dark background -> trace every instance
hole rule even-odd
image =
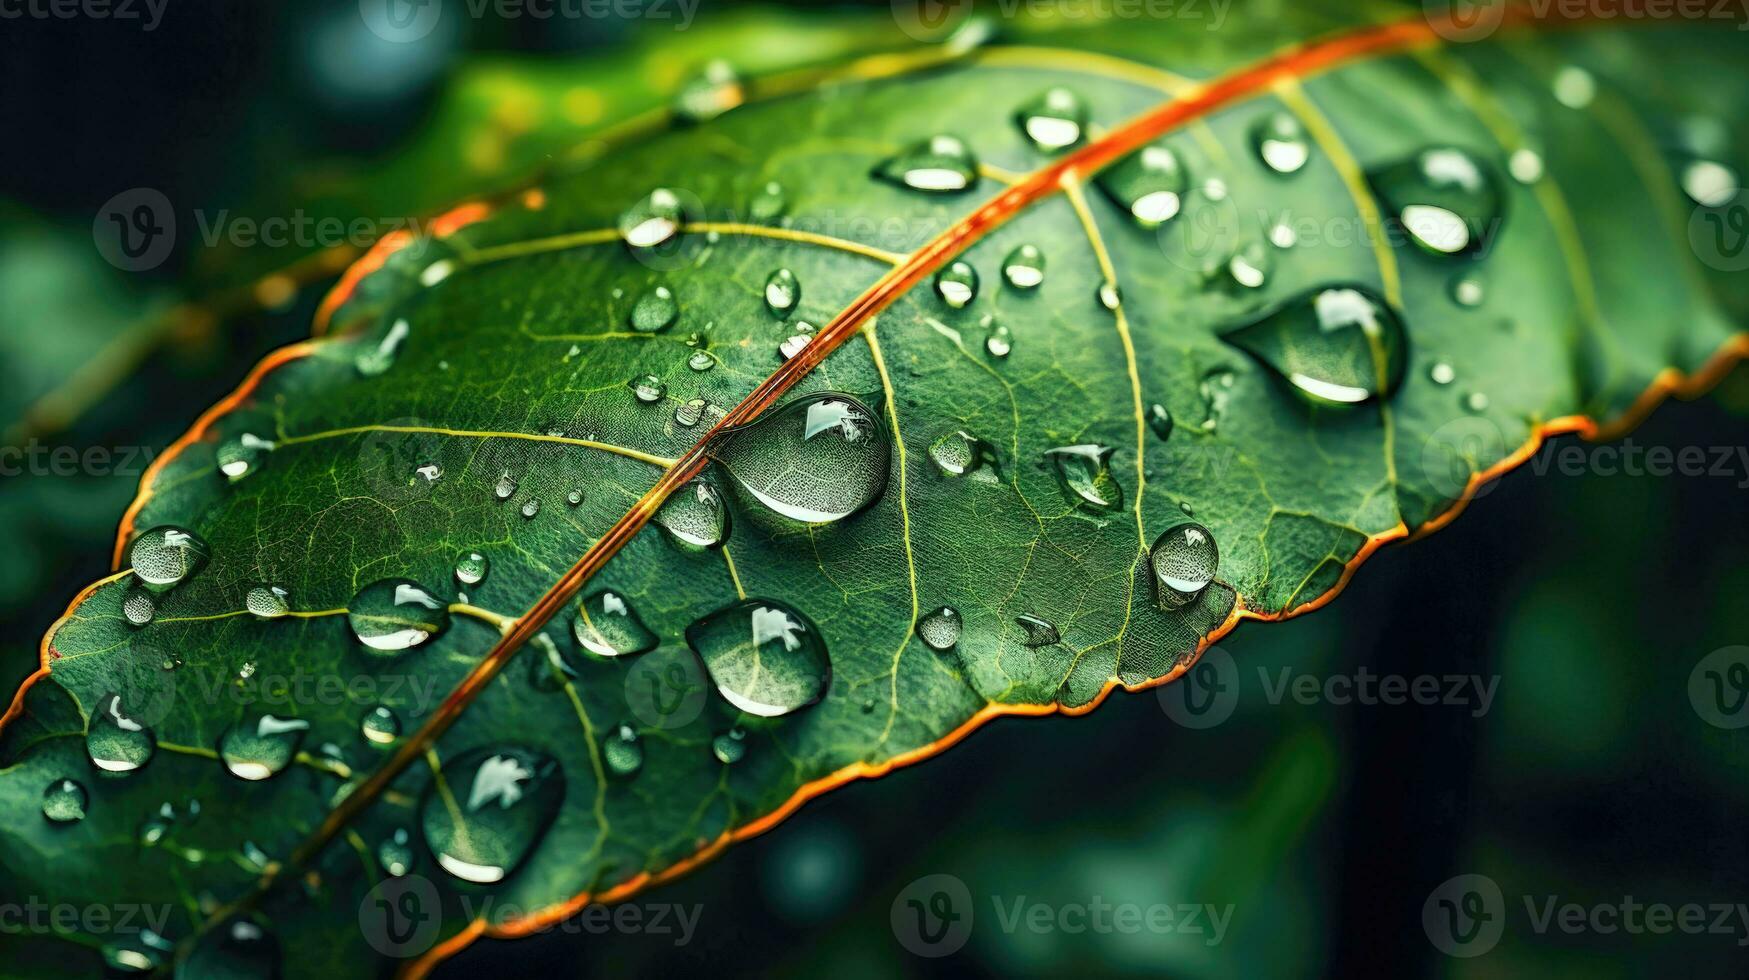
[[[1445,533],[1377,555],[1332,608],[1283,625],[1246,624],[1222,645],[1238,665],[1241,699],[1230,721],[1200,732],[1174,724],[1154,693],[1116,695],[1089,718],[1002,719],[930,763],[837,791],[686,879],[634,900],[700,906],[699,933],[681,947],[669,936],[561,931],[515,943],[481,942],[439,971],[450,978],[508,969],[570,975],[863,975],[1476,976],[1743,976],[1749,921],[1733,917],[1731,934],[1655,935],[1534,929],[1524,903],[1749,903],[1744,735],[1708,725],[1688,701],[1689,673],[1712,650],[1749,641],[1745,469],[1711,478],[1512,474]],[[258,276],[303,258],[309,249],[204,247],[189,213],[418,216],[473,191],[505,184],[587,133],[587,106],[554,121],[506,119],[492,73],[508,65],[550,75],[582,64],[598,74],[687,38],[620,22],[454,21],[420,45],[386,46],[366,32],[355,3],[170,3],[155,31],[112,21],[0,20],[0,127],[8,160],[0,179],[0,409],[6,444],[122,450],[166,445],[267,350],[305,335],[322,283],[283,296],[252,291]],[[0,477],[0,677],[7,689],[33,667],[37,639],[77,589],[108,571],[112,531],[138,480],[138,471]],[[1363,667],[1377,674],[1499,677],[1491,708],[1269,704],[1257,670],[1350,676]],[[1023,896],[1028,903],[1210,904],[1234,909],[1220,944],[1192,935],[1003,931],[994,905]],[[105,264],[92,243],[92,220],[111,196],[137,186],[161,189],[186,221],[169,261],[129,274]],[[961,878],[973,897],[976,925],[964,950],[938,961],[913,957],[895,938],[888,913],[910,881],[940,872]],[[1492,877],[1506,897],[1505,937],[1474,960],[1445,958],[1422,929],[1422,905],[1441,882],[1468,872]],[[1665,406],[1632,438],[1644,445],[1732,447],[1749,443],[1749,385],[1738,375],[1701,404]],[[699,21],[828,23],[821,4],[772,14],[705,1]],[[600,121],[634,111],[664,79],[640,74]],[[881,23],[885,3],[848,28],[817,28],[824,50]],[[58,391],[79,407],[45,414],[39,399]]]

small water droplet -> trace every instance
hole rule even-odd
[[[808,395],[763,416],[729,436],[718,453],[719,462],[740,488],[761,505],[787,518],[813,524],[839,521],[875,502],[886,487],[892,445],[876,413],[851,396],[827,392]]]
[[[965,190],[975,182],[977,174],[976,160],[964,142],[953,136],[939,135],[911,146],[880,164],[874,171],[875,176],[904,187],[927,192],[953,192]]]
[[[952,477],[971,476],[975,478],[986,474],[991,481],[995,478],[998,467],[995,449],[991,444],[963,430],[954,430],[943,435],[930,445],[929,453],[931,460],[944,475]]]
[[[409,873],[416,859],[416,854],[411,842],[411,832],[402,826],[394,830],[380,842],[377,851],[377,859],[384,872],[392,877],[399,877]]]
[[[630,725],[620,724],[612,734],[603,741],[602,754],[604,763],[610,775],[615,778],[624,779],[637,775],[643,763],[644,753],[639,734]]]
[[[1227,280],[1245,289],[1257,289],[1265,284],[1272,262],[1270,255],[1259,242],[1251,242],[1239,247],[1224,264]]]
[[[1443,361],[1434,363],[1429,369],[1429,377],[1432,382],[1441,385],[1448,385],[1454,381],[1456,376],[1454,368],[1449,364]]]
[[[509,500],[515,493],[518,487],[518,483],[512,475],[509,470],[504,470],[496,482],[494,489],[494,495],[500,502]]]
[[[653,519],[668,535],[671,541],[681,546],[703,548],[716,548],[728,537],[730,528],[729,512],[716,488],[703,479],[694,479],[670,496],[659,509]]]
[[[1021,244],[1011,251],[1003,262],[1003,274],[1008,283],[1016,289],[1029,290],[1037,287],[1043,282],[1045,270],[1045,258],[1041,250],[1030,244]]]
[[[257,470],[261,456],[276,449],[275,443],[245,432],[239,438],[223,443],[215,455],[220,472],[233,484]]]
[[[1258,120],[1253,126],[1251,132],[1252,143],[1262,162],[1271,170],[1279,174],[1292,174],[1302,169],[1310,157],[1310,145],[1303,127],[1295,117],[1286,112],[1273,112]]]
[[[1005,358],[1010,354],[1013,345],[1011,331],[1005,324],[988,315],[980,321],[986,332],[984,347],[990,355],[997,358]]]
[[[471,586],[481,583],[489,572],[490,566],[489,558],[481,552],[471,551],[458,557],[454,567],[455,578],[462,584]]]
[[[245,606],[248,612],[261,619],[270,620],[285,617],[290,612],[288,591],[280,587],[262,583],[250,589],[245,597]]]
[[[378,705],[365,713],[361,720],[361,733],[368,742],[378,745],[392,744],[401,734],[401,722],[399,716],[390,707]]]
[[[705,64],[699,72],[684,83],[675,95],[673,109],[676,116],[685,122],[694,123],[708,121],[741,104],[745,94],[741,79],[731,63],[722,59],[713,59]]]
[[[170,524],[152,528],[136,537],[130,548],[130,561],[135,575],[142,581],[151,585],[165,587],[177,585],[200,570],[207,562],[210,552],[206,543],[191,531]]]
[[[122,608],[124,617],[130,625],[137,627],[148,625],[156,615],[156,599],[150,591],[137,584],[129,586],[123,595]]]
[[[1543,158],[1534,150],[1521,147],[1513,152],[1508,159],[1508,172],[1517,181],[1523,184],[1533,184],[1542,177],[1544,170]]]
[[[1044,456],[1052,465],[1062,485],[1075,499],[1097,509],[1112,510],[1122,507],[1124,495],[1109,466],[1114,449],[1093,444],[1082,444],[1049,449]]]
[[[221,759],[231,774],[248,781],[264,780],[282,771],[295,755],[309,725],[306,720],[280,718],[270,714],[263,714],[256,718],[232,725],[220,736],[219,749]]]
[[[521,516],[527,519],[532,519],[538,515],[541,509],[541,501],[537,498],[530,498],[523,503],[520,509]]]
[[[365,586],[354,596],[348,608],[348,621],[357,639],[371,650],[397,652],[417,646],[442,633],[449,624],[449,612],[446,604],[420,585],[407,579],[392,578],[378,581]]]
[[[1204,418],[1200,425],[1201,429],[1208,432],[1215,432],[1225,412],[1235,380],[1234,372],[1224,369],[1217,369],[1205,375],[1199,382],[1199,393],[1205,409]]]
[[[443,476],[444,470],[440,463],[430,462],[416,468],[415,475],[426,481],[427,484],[434,484]]]
[[[1725,165],[1709,160],[1692,160],[1685,165],[1681,174],[1681,184],[1684,191],[1695,204],[1708,208],[1720,208],[1731,202],[1739,193],[1740,183],[1736,172]]]
[[[1298,244],[1298,236],[1297,232],[1289,220],[1283,218],[1271,225],[1267,233],[1271,245],[1279,249],[1289,249]]]
[[[441,867],[458,879],[478,884],[496,883],[512,873],[535,847],[552,822],[565,795],[564,773],[552,758],[518,745],[485,746],[467,751],[442,764],[441,792],[438,779],[430,782],[419,808],[425,841]]]
[[[1449,147],[1436,147],[1421,151],[1408,159],[1371,172],[1367,178],[1385,206],[1419,247],[1434,255],[1475,255],[1484,252],[1501,219],[1503,197],[1493,172],[1466,151]]]
[[[1355,404],[1391,395],[1402,378],[1408,340],[1397,316],[1384,302],[1360,286],[1318,288],[1292,298],[1254,322],[1223,334],[1223,339],[1249,353],[1290,383],[1297,392],[1314,404],[1329,405]]]
[[[943,301],[956,310],[963,308],[976,297],[979,285],[979,278],[974,268],[968,262],[956,260],[936,273],[934,279],[934,289]]]
[[[175,975],[193,978],[250,978],[277,977],[281,975],[281,949],[277,938],[260,923],[252,918],[238,916],[222,923],[197,937],[195,944],[183,960],[175,964]]]
[[[781,216],[787,207],[787,196],[783,187],[777,181],[769,181],[760,187],[754,194],[749,205],[750,216],[757,221],[769,221]]]
[[[790,336],[779,344],[779,352],[783,360],[787,361],[800,354],[810,341],[811,335],[804,333],[800,333]]]
[[[698,424],[709,407],[709,402],[702,398],[693,398],[676,407],[674,414],[674,421],[681,426],[690,428]]]
[[[573,508],[580,506],[586,498],[582,490],[571,490],[567,496],[567,505]]]
[[[1169,439],[1174,427],[1174,420],[1168,409],[1160,403],[1154,403],[1146,410],[1146,420],[1149,427],[1160,440],[1164,441]]]
[[[1122,302],[1121,288],[1114,282],[1108,280],[1100,283],[1095,294],[1101,306],[1108,310],[1115,311],[1121,306]]]
[[[658,285],[643,294],[634,304],[628,317],[628,324],[634,332],[651,333],[663,331],[672,326],[679,316],[679,305],[672,291],[666,285]]]
[[[946,652],[953,649],[959,640],[963,629],[963,622],[957,610],[949,606],[940,606],[929,612],[919,619],[916,628],[917,634],[927,647],[937,652]]]
[[[666,383],[657,376],[647,374],[634,378],[627,385],[639,402],[654,403],[666,396]]]
[[[686,641],[702,659],[717,691],[738,710],[764,717],[785,716],[821,699],[829,685],[831,670],[826,648],[816,626],[805,615],[783,603],[767,599],[747,599],[727,606],[696,621],[686,629]]]
[[[715,365],[715,358],[710,354],[703,351],[698,351],[689,356],[687,363],[688,368],[696,372],[707,372]]]
[[[1464,408],[1473,413],[1480,413],[1486,411],[1490,404],[1490,399],[1485,393],[1477,391],[1466,395],[1464,401]]]
[[[1087,121],[1087,108],[1079,97],[1066,88],[1052,87],[1022,106],[1015,115],[1015,120],[1027,138],[1041,151],[1053,152],[1068,148],[1082,141]]]
[[[119,976],[142,975],[154,972],[160,968],[169,954],[174,951],[174,944],[150,929],[143,928],[130,940],[107,943],[100,948],[106,972]]]
[[[1555,75],[1552,88],[1556,99],[1569,108],[1574,109],[1583,109],[1590,105],[1596,94],[1596,85],[1594,77],[1585,69],[1574,66],[1564,66]]]
[[[1172,609],[1184,606],[1199,596],[1213,579],[1218,567],[1219,555],[1213,536],[1203,525],[1187,522],[1170,528],[1157,537],[1150,549],[1149,558],[1153,573],[1157,600],[1165,608]]]
[[[660,639],[645,624],[624,596],[615,591],[603,590],[590,595],[579,604],[579,611],[573,622],[573,633],[580,646],[589,652],[602,657],[619,657],[643,653],[654,648]]]
[[[367,378],[380,376],[393,366],[401,346],[410,333],[410,325],[404,317],[393,322],[378,341],[367,345],[359,351],[354,360],[355,368],[360,375]]]
[[[764,297],[769,310],[775,315],[781,318],[787,316],[795,307],[801,295],[800,283],[792,271],[786,268],[779,268],[770,274],[765,284]]]
[[[620,215],[618,226],[622,239],[633,248],[650,248],[663,244],[677,233],[683,221],[683,212],[679,196],[667,188],[658,188]]]
[[[83,785],[71,779],[62,778],[49,783],[44,791],[41,803],[41,813],[53,823],[71,823],[80,821],[85,817],[88,804],[88,793]]]
[[[1024,634],[1022,644],[1030,648],[1048,646],[1060,642],[1060,635],[1054,625],[1043,619],[1031,614],[1024,614],[1016,618],[1015,623],[1020,626]]]
[[[98,711],[90,721],[87,734],[87,751],[94,764],[103,771],[122,773],[135,771],[147,763],[154,753],[156,744],[154,735],[145,725],[129,716],[124,709],[119,695],[112,694],[98,702]]]
[[[1147,146],[1104,171],[1096,179],[1098,186],[1117,205],[1127,211],[1138,224],[1145,228],[1154,228],[1179,214],[1188,179],[1176,155],[1165,146]]]
[[[729,731],[715,736],[712,741],[712,753],[724,765],[731,765],[741,760],[745,755],[746,749],[744,732],[738,726]]]
[[[1481,279],[1473,275],[1464,275],[1453,279],[1450,287],[1452,299],[1459,305],[1468,308],[1473,308],[1481,304],[1485,297],[1485,288]]]

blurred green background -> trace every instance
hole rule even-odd
[[[1379,554],[1329,610],[1281,625],[1246,624],[1224,643],[1238,697],[1230,719],[1201,731],[1175,723],[1154,692],[1115,696],[1089,718],[1001,719],[928,764],[839,790],[691,876],[638,899],[698,908],[693,937],[563,929],[515,943],[482,942],[438,970],[446,978],[510,969],[570,975],[889,975],[1414,976],[1745,976],[1749,911],[1733,912],[1729,931],[1657,935],[1536,927],[1525,904],[1749,903],[1749,734],[1708,725],[1689,701],[1689,674],[1710,651],[1749,641],[1749,526],[1742,468],[1703,479],[1513,473],[1445,533]],[[204,241],[203,220],[365,218],[373,233],[600,150],[597,133],[667,102],[714,57],[726,54],[748,75],[904,45],[886,4],[755,7],[705,0],[688,31],[658,21],[449,19],[419,44],[393,45],[369,32],[355,2],[172,3],[154,29],[120,21],[9,20],[0,25],[0,119],[13,162],[0,177],[0,440],[50,461],[37,472],[0,477],[0,673],[8,690],[34,666],[36,641],[80,586],[108,572],[113,531],[146,463],[268,350],[306,335],[324,286],[369,235],[245,247]],[[1349,678],[1364,669],[1378,675],[1478,675],[1495,696],[1438,706],[1270,703],[1280,674]],[[1224,932],[1144,932],[1005,929],[997,904],[1094,905],[1209,905],[1224,913]],[[93,221],[112,196],[141,186],[165,193],[182,221],[169,259],[131,273],[108,264],[93,244]],[[1436,887],[1458,874],[1486,874],[1504,893],[1504,934],[1484,956],[1448,958],[1430,940],[1422,909]],[[916,957],[896,938],[892,910],[914,880],[943,873],[967,885],[975,918],[964,948],[938,959]],[[1736,447],[1749,442],[1749,383],[1739,374],[1703,403],[1666,406],[1633,437],[1641,445]],[[53,454],[95,447],[110,460],[56,474]]]

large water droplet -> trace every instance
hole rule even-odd
[[[1038,616],[1030,614],[1023,614],[1014,620],[1023,630],[1023,645],[1034,648],[1052,645],[1060,642],[1060,634],[1054,625]]]
[[[1008,283],[1016,289],[1029,290],[1037,287],[1044,281],[1045,258],[1041,250],[1030,244],[1022,244],[1010,252],[1003,262],[1003,274]]]
[[[1108,447],[1091,444],[1081,444],[1047,450],[1045,457],[1052,465],[1061,483],[1075,499],[1100,510],[1114,510],[1122,507],[1124,495],[1111,470],[1109,463],[1114,450]]]
[[[289,593],[281,587],[265,584],[251,588],[245,598],[245,606],[248,612],[261,619],[270,620],[282,618],[290,614]]]
[[[146,764],[154,753],[156,744],[154,735],[145,725],[129,716],[123,707],[120,696],[112,694],[99,701],[97,713],[90,720],[87,735],[87,751],[94,764],[106,772],[131,772]]]
[[[417,646],[442,633],[449,624],[450,615],[446,603],[411,580],[395,578],[377,581],[362,588],[354,597],[348,608],[349,624],[359,641],[374,650],[392,652],[401,651]]]
[[[454,569],[454,576],[461,584],[470,586],[479,584],[488,575],[490,567],[489,558],[481,552],[473,551],[458,556]]]
[[[165,525],[152,528],[136,537],[130,548],[130,561],[135,575],[141,580],[152,585],[166,587],[175,585],[195,574],[206,564],[210,554],[207,544],[192,532],[180,527]]]
[[[785,517],[811,524],[838,521],[867,507],[881,495],[887,484],[891,447],[884,427],[874,412],[852,396],[833,393],[819,393],[800,398],[755,420],[726,439],[717,457],[738,486],[760,504]]]
[[[378,705],[365,713],[360,722],[361,733],[366,740],[377,745],[385,745],[393,743],[401,733],[401,722],[397,713],[387,706]]]
[[[219,742],[220,757],[229,771],[239,778],[250,781],[264,780],[282,771],[293,759],[309,725],[306,720],[280,718],[270,714],[263,714],[256,718],[234,724],[221,735]]]
[[[1305,398],[1315,404],[1354,404],[1391,395],[1402,378],[1408,341],[1397,315],[1380,299],[1362,287],[1342,286],[1316,289],[1292,298],[1255,322],[1224,334],[1223,339],[1248,352],[1289,382]]]
[[[685,631],[688,644],[699,654],[716,688],[737,710],[771,718],[788,714],[820,700],[829,684],[831,669],[825,646],[816,626],[805,616],[782,602],[764,599],[747,599],[725,607],[695,622]]]
[[[665,188],[657,188],[621,215],[618,225],[623,241],[635,248],[655,247],[667,241],[675,235],[683,221],[682,205],[677,194]]]
[[[360,349],[354,360],[355,369],[363,377],[369,378],[379,376],[388,371],[394,364],[401,346],[410,334],[410,325],[405,318],[395,320],[375,343],[368,343]]]
[[[1176,155],[1165,146],[1148,146],[1103,171],[1097,179],[1098,185],[1114,203],[1128,212],[1137,223],[1146,228],[1157,226],[1179,214],[1188,179]]]
[[[603,761],[610,775],[615,778],[625,779],[637,775],[644,761],[644,752],[638,732],[629,725],[622,724],[603,741],[602,750]]]
[[[62,778],[52,782],[45,788],[41,803],[41,811],[48,820],[57,823],[69,823],[81,821],[86,815],[88,803],[88,794],[84,786],[71,779]]]
[[[910,147],[879,165],[874,172],[875,176],[899,185],[926,192],[953,192],[968,189],[977,177],[977,163],[969,148],[955,136],[939,135]]]
[[[968,263],[962,260],[956,260],[936,273],[934,279],[934,288],[943,301],[953,308],[958,309],[965,307],[976,297],[979,285],[979,278],[974,268]]]
[[[649,630],[624,596],[615,591],[604,590],[592,594],[581,602],[573,626],[573,632],[580,646],[591,653],[605,657],[615,657],[639,654],[654,648],[658,642],[656,634]]]
[[[963,622],[957,610],[949,606],[940,606],[921,617],[918,621],[916,628],[917,636],[931,649],[938,652],[945,652],[954,648],[962,634]]]
[[[1252,127],[1251,138],[1260,159],[1273,171],[1280,174],[1293,174],[1303,168],[1310,156],[1310,145],[1303,127],[1295,117],[1285,112],[1273,112],[1258,120]]]
[[[1173,527],[1159,535],[1150,548],[1149,559],[1153,570],[1157,601],[1167,609],[1182,607],[1198,597],[1212,580],[1218,566],[1218,549],[1212,535],[1200,524],[1187,522]]]
[[[729,512],[716,488],[703,479],[694,479],[670,496],[652,518],[669,536],[671,541],[683,546],[713,548],[723,543],[729,535],[730,525]]]
[[[1503,199],[1495,174],[1466,151],[1449,147],[1436,147],[1421,151],[1408,159],[1371,172],[1367,178],[1387,209],[1420,248],[1435,255],[1475,255],[1484,252],[1502,217]]]
[[[663,331],[672,326],[679,316],[679,305],[673,293],[666,285],[658,285],[643,294],[634,304],[628,317],[628,325],[636,332],[651,333]]]
[[[515,870],[545,834],[566,795],[564,774],[554,760],[533,750],[515,745],[482,747],[464,753],[443,764],[439,777],[433,780],[421,801],[421,826],[429,849],[443,869],[463,881],[484,884],[500,881]]]
[[[1068,89],[1054,86],[1021,107],[1015,115],[1016,122],[1030,141],[1041,151],[1056,152],[1081,142],[1087,124],[1087,109],[1081,99]]]
[[[800,283],[792,271],[786,268],[780,268],[771,273],[766,282],[764,292],[765,301],[770,311],[781,318],[787,316],[794,308],[799,300],[801,293]]]

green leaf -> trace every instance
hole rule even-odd
[[[4,727],[0,861],[19,892],[162,909],[193,963],[262,949],[213,924],[240,900],[278,937],[288,975],[358,976],[452,936],[519,934],[687,867],[835,784],[929,756],[995,715],[1088,710],[1111,690],[1170,680],[1241,617],[1276,618],[1321,605],[1376,546],[1442,523],[1473,488],[1548,435],[1632,420],[1663,392],[1702,388],[1740,353],[1749,286],[1689,232],[1723,209],[1685,201],[1682,174],[1698,160],[1742,167],[1739,36],[1702,29],[1544,31],[1511,25],[1485,42],[1443,47],[1421,19],[1381,32],[1305,11],[1200,31],[1132,20],[1045,33],[1020,22],[1005,43],[963,52],[957,45],[854,61],[816,87],[780,86],[719,117],[659,130],[524,197],[466,207],[343,292],[330,335],[276,354],[163,458],[122,531],[184,527],[211,551],[202,568],[153,593],[124,571],[81,596],[45,644],[48,667]],[[564,608],[500,674],[481,655],[554,596]],[[191,544],[160,534],[118,557],[176,579]],[[363,808],[308,867],[281,868],[345,798]],[[419,882],[431,926],[403,943],[377,918]],[[54,824],[40,816],[44,789],[66,777],[90,793],[84,819]],[[1087,109],[1087,140],[1055,157],[1037,146],[1066,144],[1062,88]],[[688,482],[701,438],[722,415],[751,425],[708,446],[719,460]],[[395,750],[424,757],[378,794],[360,782]],[[20,970],[80,970],[39,940],[21,943]],[[655,289],[668,289],[678,313],[649,315]],[[117,938],[86,927],[65,937],[94,947]],[[1329,37],[1283,60],[1261,61],[1307,37]],[[448,725],[428,747],[415,732],[434,718]],[[1058,125],[1025,126],[1042,103]],[[1435,147],[1462,159],[1412,163]]]

